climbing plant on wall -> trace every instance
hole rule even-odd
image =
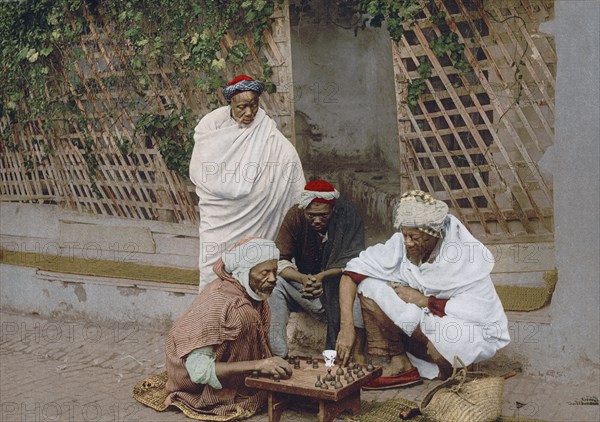
[[[221,102],[216,90],[225,83],[225,75],[238,69],[247,61],[252,49],[258,52],[263,42],[263,32],[268,25],[275,6],[284,0],[238,0],[224,1],[178,0],[27,0],[0,2],[0,113],[5,119],[0,127],[1,149],[16,151],[27,146],[14,137],[16,132],[30,121],[42,120],[44,129],[49,131],[67,127],[67,132],[81,132],[78,142],[84,155],[90,178],[95,179],[98,165],[95,157],[99,143],[87,142],[90,133],[97,129],[99,117],[116,121],[121,117],[117,113],[132,113],[138,141],[123,137],[119,142],[119,151],[126,155],[137,147],[156,147],[163,155],[169,168],[186,175],[191,149],[190,123],[195,117],[193,108],[158,92],[169,82],[159,74],[168,68],[170,81],[177,81],[173,91],[183,92],[190,84],[204,96],[204,106],[213,107]],[[93,40],[103,36],[112,39],[111,51],[93,51]],[[264,81],[268,90],[274,90],[267,61],[259,58]],[[98,100],[93,107],[86,100],[103,94],[103,102]],[[223,40],[227,36],[232,42],[224,48]],[[153,145],[148,145],[147,139],[152,139]]]
[[[406,28],[409,28],[416,23],[418,19],[424,19],[423,8],[419,0],[360,0],[360,12],[370,15],[369,26],[380,27],[385,23],[393,41],[397,43],[401,41]],[[446,23],[446,14],[442,11],[438,11],[429,17],[430,22],[439,28],[441,35],[433,40],[430,45],[432,50],[437,57],[448,55],[452,62],[453,67],[463,74],[471,71],[472,69],[464,54],[465,45],[460,42],[456,33],[452,32]],[[432,76],[431,66],[427,60],[422,60],[417,68],[420,77],[411,81],[408,87],[407,101],[410,106],[416,106],[418,99],[425,91],[425,81]],[[425,2],[429,8],[435,9],[435,4],[432,0]]]

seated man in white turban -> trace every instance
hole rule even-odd
[[[400,230],[385,243],[369,247],[348,263],[340,282],[341,327],[336,346],[339,356],[345,364],[349,357],[355,334],[352,318],[352,307],[358,290],[366,330],[369,354],[380,357],[384,370],[383,375],[366,385],[364,389],[383,389],[407,386],[421,382],[421,376],[432,379],[437,376],[443,379],[449,376],[455,355],[466,365],[488,359],[510,342],[506,316],[490,277],[494,262],[490,251],[470,233],[462,223],[448,212],[447,204],[422,191],[411,191],[403,194],[395,212],[395,227]]]
[[[168,334],[166,341],[166,366],[168,377],[166,388],[169,394],[164,404],[170,405],[176,397],[195,410],[204,414],[211,420],[225,420],[253,416],[267,401],[267,392],[246,387],[243,380],[254,371],[266,375],[279,375],[282,379],[291,377],[292,369],[289,363],[280,357],[272,357],[268,340],[270,309],[266,301],[275,287],[279,252],[273,241],[255,238],[240,242],[224,252],[213,268],[218,277],[206,286],[198,295],[185,314],[179,318]]]

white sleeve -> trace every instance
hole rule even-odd
[[[292,257],[292,261],[283,259],[278,261],[278,274],[279,274],[284,270],[287,268],[291,268],[297,271],[298,271],[298,269],[294,262],[294,260]]]
[[[222,386],[216,375],[215,354],[212,347],[209,346],[193,350],[188,356],[185,363],[186,369],[190,377],[191,381],[197,384],[201,384],[208,385],[216,389],[222,389]]]

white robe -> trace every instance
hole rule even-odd
[[[494,262],[491,252],[468,231],[461,222],[449,214],[445,222],[445,236],[438,245],[434,261],[415,265],[407,259],[402,233],[396,233],[384,244],[377,244],[367,249],[347,264],[345,270],[369,276],[358,285],[358,292],[375,301],[389,318],[410,336],[418,325],[423,332],[445,359],[452,363],[456,354],[467,365],[490,358],[501,348],[507,345],[510,341],[506,316],[489,274],[493,268]],[[435,316],[429,309],[402,301],[390,286],[389,281],[398,282],[418,290],[426,296],[434,296],[441,299],[449,299],[445,307],[446,317]]]
[[[282,220],[289,208],[297,202],[304,187],[305,180],[300,160],[294,147],[278,130],[275,122],[260,108],[253,122],[249,125],[240,125],[230,117],[230,106],[224,106],[206,115],[196,126],[194,137],[195,143],[190,165],[190,179],[196,185],[200,218],[199,234],[200,238],[200,289],[216,277],[211,268],[225,249],[247,236],[254,236],[274,240]]]

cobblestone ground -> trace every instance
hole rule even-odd
[[[0,312],[0,422],[34,421],[39,422],[115,422],[150,421],[181,422],[190,420],[177,411],[156,412],[134,401],[131,395],[134,384],[146,376],[164,371],[164,333],[128,323],[100,324],[89,321],[45,319],[30,315]],[[552,421],[598,421],[600,413],[598,405],[568,404],[583,400],[586,396],[598,396],[598,382],[594,385],[566,386],[519,375],[506,381],[503,414]],[[362,399],[382,401],[397,397],[403,397],[413,401],[420,400],[428,389],[435,385],[435,381],[404,390],[371,391],[362,393]],[[316,421],[316,414],[308,410],[286,410],[281,420],[293,422]],[[248,420],[252,422],[267,422],[265,413]]]

